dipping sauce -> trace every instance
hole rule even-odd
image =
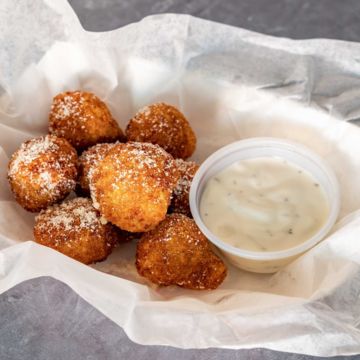
[[[252,159],[242,160],[232,164],[211,178],[205,186],[200,202],[200,215],[207,228],[224,242],[241,249],[253,251],[277,251],[292,248],[304,242],[317,233],[324,225],[329,215],[330,209],[328,201],[324,191],[320,185],[310,173],[279,157],[260,157]]]

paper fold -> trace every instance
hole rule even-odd
[[[325,40],[295,41],[271,37],[183,15],[156,15],[114,31],[103,33],[91,33],[84,31],[68,3],[64,1],[26,0],[14,7],[12,0],[5,0],[0,3],[0,40],[4,49],[0,54],[0,215],[0,293],[27,279],[43,276],[51,276],[67,284],[81,296],[124,329],[133,341],[144,344],[162,344],[186,348],[244,348],[261,347],[284,351],[322,356],[360,354],[360,194],[358,187],[360,180],[360,129],[343,120],[356,121],[360,113],[359,95],[360,91],[360,46],[355,43]],[[113,115],[123,128],[135,111],[146,104],[161,100],[179,106],[190,121],[198,137],[198,147],[193,159],[200,162],[218,148],[235,140],[256,136],[273,136],[291,139],[304,144],[323,157],[334,170],[338,178],[342,194],[340,222],[328,238],[282,271],[274,275],[259,275],[243,272],[229,266],[229,275],[222,286],[214,291],[193,291],[176,288],[154,288],[138,276],[134,264],[134,244],[121,245],[107,261],[90,267],[78,263],[56,252],[26,240],[32,240],[33,215],[25,212],[13,200],[6,179],[6,168],[9,156],[24,140],[47,131],[47,118],[52,98],[60,91],[82,89],[94,92],[108,104]]]

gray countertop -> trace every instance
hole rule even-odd
[[[178,360],[187,359],[276,359],[299,360],[320,359],[316,357],[276,352],[264,349],[242,350],[238,351],[214,349],[196,350],[184,350],[162,346],[144,346],[133,343],[128,339],[123,330],[78,296],[66,285],[52,278],[42,277],[21,283],[0,296],[0,359],[32,359],[64,359],[68,360],[91,359],[174,359]],[[298,39],[320,37],[356,41],[360,40],[360,2],[356,0],[319,0],[315,1],[299,0],[224,0],[151,0],[69,0],[85,29],[95,31],[104,31],[113,29],[138,20],[147,15],[168,12],[186,13],[272,35],[289,37]],[[331,359],[360,359],[357,355],[350,357],[334,357]],[[64,308],[69,309],[68,303],[73,304],[71,313],[64,312]]]
[[[157,13],[184,13],[211,20],[228,24],[271,35],[297,39],[320,38],[330,38],[351,41],[360,41],[360,1],[354,0],[270,0],[149,0],[69,0],[78,15],[84,28],[93,31],[105,31],[117,28],[141,19],[145,16]]]

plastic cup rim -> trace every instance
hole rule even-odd
[[[212,154],[202,163],[194,177],[190,188],[189,199],[190,207],[194,220],[202,232],[215,246],[229,254],[239,257],[252,260],[278,260],[302,254],[320,242],[329,232],[336,222],[339,213],[340,203],[340,193],[338,181],[332,169],[325,163],[321,157],[303,145],[293,141],[285,139],[272,137],[255,137],[247,139],[236,141],[219,149]],[[306,157],[314,162],[326,175],[331,185],[335,195],[330,200],[330,212],[328,218],[323,227],[311,237],[307,240],[296,246],[291,248],[277,251],[261,252],[246,250],[236,247],[226,243],[210,231],[201,218],[198,206],[198,188],[202,179],[205,174],[212,166],[228,156],[233,152],[252,147],[264,147],[265,145],[274,146],[287,147]]]

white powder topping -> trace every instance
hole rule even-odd
[[[142,108],[136,113],[136,115],[134,116],[141,115],[142,115],[146,117],[150,115],[151,113],[151,108],[150,106],[146,106]]]
[[[176,158],[175,163],[180,173],[180,177],[173,192],[175,196],[179,196],[185,193],[185,194],[189,193],[190,188],[192,181],[193,178],[198,168],[198,166],[195,162],[185,161],[181,159],[177,159]]]
[[[189,179],[185,177],[181,177],[178,181],[174,190],[173,193],[178,196],[182,194],[185,191],[189,191],[191,184],[191,179]]]
[[[77,174],[76,163],[76,152],[68,144],[65,140],[52,135],[47,135],[27,141],[20,146],[19,150],[14,153],[10,162],[8,174],[10,182],[15,183],[22,189],[22,194],[27,200],[35,198],[34,188],[41,193],[41,195],[54,201],[61,199],[74,189],[76,184],[75,179]]]
[[[51,232],[55,229],[62,231],[80,231],[84,229],[92,231],[97,231],[101,224],[100,216],[99,215],[92,205],[90,199],[84,198],[77,198],[64,202],[61,204],[52,206],[47,209],[40,212],[36,219],[36,222],[41,224],[40,227],[44,230]]]
[[[87,122],[96,118],[96,109],[103,106],[97,103],[98,98],[93,94],[79,91],[74,92],[67,92],[56,96],[53,100],[49,117],[49,131],[62,137],[68,138],[69,134],[75,135],[76,131],[80,131],[87,134],[88,130]]]
[[[79,158],[79,182],[84,191],[85,190],[88,191],[90,184],[93,171],[100,161],[103,160],[110,150],[120,142],[115,143],[102,143],[91,147],[87,150],[83,152]]]
[[[79,101],[70,95],[65,95],[62,99],[56,98],[53,103],[52,108],[52,113],[56,120],[63,120],[70,117],[74,117],[79,118],[82,114],[81,108],[84,101],[82,96],[79,97]],[[73,95],[77,95],[79,92],[74,92]]]
[[[128,140],[134,141],[147,142],[159,145],[175,157],[183,158],[188,157],[193,150],[195,137],[192,133],[192,130],[188,122],[182,113],[174,107],[161,102],[149,105],[139,110],[130,121],[126,129]]]
[[[208,275],[210,275],[217,269],[223,270],[222,274],[217,278],[213,277],[213,281],[221,282],[226,274],[226,270],[225,266],[219,258],[213,252],[208,241],[200,231],[194,221],[181,214],[173,214],[167,216],[165,220],[160,223],[157,228],[143,235],[138,245],[138,249],[142,249],[146,248],[146,252],[138,251],[137,256],[138,271],[148,278],[148,273],[155,275],[154,278],[160,280],[157,275],[161,270],[161,275],[162,281],[166,279],[165,284],[170,283],[192,288],[205,289],[207,286]],[[157,263],[158,269],[152,266],[156,263],[147,260],[154,255],[161,261]],[[169,245],[169,242],[175,244],[183,249],[182,253],[178,254],[173,246]],[[186,260],[187,258],[198,259],[201,266],[197,266],[195,260],[190,265]],[[186,270],[182,277],[181,266]],[[209,259],[208,265],[205,261]],[[142,253],[141,258],[138,255]],[[181,256],[185,253],[185,257]],[[198,256],[202,253],[202,257]],[[175,268],[172,264],[176,264]]]
[[[157,145],[146,143],[129,142],[125,144],[120,144],[111,150],[99,166],[90,172],[90,193],[95,207],[101,210],[108,219],[113,213],[118,219],[121,215],[121,203],[112,203],[105,199],[111,198],[117,191],[124,192],[128,192],[131,205],[135,213],[143,214],[139,202],[144,201],[150,201],[154,204],[164,204],[164,197],[168,196],[169,203],[171,194],[177,180],[177,170],[174,164],[173,158]],[[161,192],[165,196],[155,196],[154,194]],[[104,182],[109,184],[104,190],[103,186]]]
[[[54,190],[57,185],[57,183],[52,180],[52,177],[50,172],[45,170],[46,171],[41,172],[39,176],[42,182],[42,187],[46,188],[49,192],[50,191]]]
[[[139,178],[141,178],[145,181],[144,175],[147,174],[146,178],[151,179],[156,181],[157,185],[163,187],[166,181],[171,189],[173,186],[174,169],[173,160],[169,154],[164,151],[161,147],[148,143],[129,142],[123,147],[121,149],[122,154],[116,154],[113,158],[116,168],[116,175],[114,179],[114,184],[125,182],[130,186],[139,185]],[[143,191],[148,192],[154,191],[143,183]],[[132,165],[126,166],[127,162]]]
[[[58,214],[49,219],[49,224],[53,227],[58,228],[63,227],[64,230],[67,231],[71,230],[73,226],[73,218],[67,214]]]
[[[28,141],[22,144],[19,150],[14,154],[13,159],[10,166],[9,172],[9,176],[11,176],[18,172],[20,165],[27,165],[36,159],[41,155],[49,151],[58,151],[59,147],[54,140],[54,136],[48,135],[33,139]]]
[[[104,225],[108,223],[107,219],[102,216],[100,218],[100,223]]]
[[[40,174],[40,178],[45,182],[51,182],[51,174],[49,172],[45,171]]]

